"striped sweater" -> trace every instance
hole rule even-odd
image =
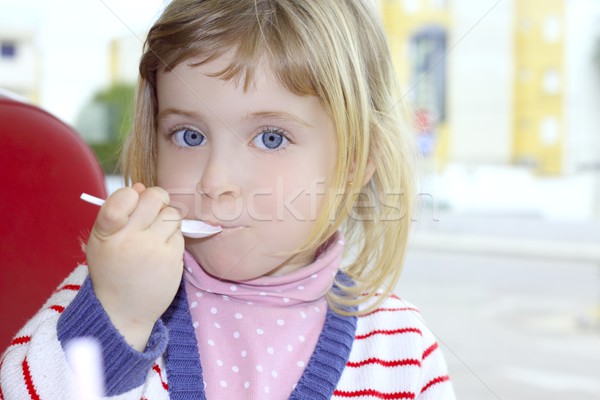
[[[202,374],[195,336],[183,284],[169,309],[155,326],[145,351],[140,353],[130,347],[112,325],[95,296],[85,266],[80,266],[63,282],[42,308],[17,335],[0,360],[0,400],[47,399],[72,399],[73,378],[62,347],[72,338],[91,335],[99,340],[103,350],[106,398],[118,400],[204,399]],[[393,295],[378,309],[360,317],[343,317],[329,311],[315,350],[290,399],[390,399],[451,400],[455,398],[442,353],[435,339],[415,308]]]

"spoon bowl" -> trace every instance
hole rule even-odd
[[[222,228],[219,226],[214,226],[207,224],[202,221],[198,220],[193,220],[183,219],[181,225],[181,230],[183,235],[190,238],[200,238],[207,237],[213,235],[222,231]]]
[[[181,231],[184,236],[191,238],[202,238],[214,235],[222,231],[222,228],[218,226],[213,226],[205,223],[199,220],[195,220],[183,219],[181,225]],[[99,198],[86,193],[82,193],[80,197],[83,200],[89,203],[101,206],[104,204],[105,200]]]

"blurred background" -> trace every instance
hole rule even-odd
[[[414,216],[414,234],[398,294],[421,307],[427,322],[443,344],[459,399],[600,400],[600,138],[600,0],[373,0],[385,24],[404,97],[397,100],[410,108],[422,157],[417,212]],[[38,105],[75,127],[95,151],[106,173],[109,191],[122,185],[116,166],[118,144],[129,129],[138,64],[145,33],[168,2],[163,0],[0,0],[0,88]]]

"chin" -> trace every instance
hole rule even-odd
[[[206,273],[216,278],[229,281],[240,281],[254,278],[256,276],[251,272],[253,268],[243,259],[251,255],[250,253],[246,254],[243,252],[233,252],[213,251],[216,249],[212,249],[211,254],[207,254],[203,252],[196,254],[192,251],[191,253]]]

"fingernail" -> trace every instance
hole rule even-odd
[[[163,191],[163,201],[165,205],[169,205],[170,201],[170,196],[168,192],[167,191]]]

